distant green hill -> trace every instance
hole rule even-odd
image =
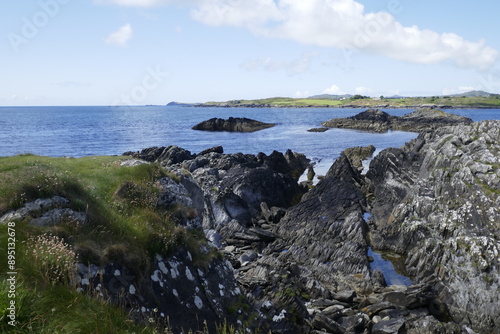
[[[205,107],[228,107],[253,108],[257,107],[262,108],[292,108],[317,107],[372,108],[417,108],[421,107],[452,108],[496,108],[500,109],[500,95],[479,91],[473,91],[465,93],[447,96],[415,97],[407,97],[373,98],[360,95],[335,95],[325,94],[312,96],[308,98],[295,98],[279,97],[250,100],[234,100],[222,102],[210,102],[194,105]]]

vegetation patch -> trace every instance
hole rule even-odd
[[[15,333],[156,333],[156,329],[133,322],[128,311],[110,303],[105,297],[77,291],[76,274],[76,263],[102,265],[112,262],[122,265],[133,271],[139,285],[152,264],[153,256],[158,253],[167,256],[180,247],[186,247],[193,255],[193,261],[201,265],[218,254],[212,252],[202,253],[199,248],[206,243],[203,233],[176,225],[173,217],[178,214],[193,218],[192,210],[177,208],[173,211],[159,209],[155,204],[160,191],[156,184],[156,180],[169,175],[159,164],[145,164],[133,167],[125,167],[120,164],[128,157],[87,157],[75,159],[42,157],[29,155],[0,158],[0,217],[9,212],[20,208],[36,200],[60,196],[69,200],[69,209],[86,214],[86,223],[63,221],[53,226],[35,226],[30,224],[31,216],[11,223],[15,225],[16,267],[17,277],[16,294],[17,312]],[[5,260],[0,262],[0,332],[12,332],[13,327],[7,324],[6,311],[9,303],[7,273],[12,271]],[[0,224],[0,248],[5,249],[8,242],[8,224]]]

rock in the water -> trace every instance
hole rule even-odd
[[[227,120],[218,118],[213,118],[195,125],[192,129],[196,130],[211,131],[218,131],[241,132],[252,132],[268,128],[275,126],[275,124],[267,123],[262,122],[246,118],[237,118],[229,117]]]
[[[378,109],[370,109],[351,117],[345,118],[336,118],[322,123],[323,126],[328,127],[354,129],[378,132],[386,132],[389,130],[399,130],[417,132],[434,129],[444,126],[463,124],[469,124],[473,122],[470,118],[459,116],[445,112],[441,110],[426,108],[422,108],[401,117],[391,115]]]

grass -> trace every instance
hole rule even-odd
[[[278,97],[262,99],[248,100],[235,100],[224,102],[207,102],[206,105],[215,106],[247,107],[260,105],[264,104],[270,107],[340,107],[348,105],[354,107],[367,108],[385,106],[389,106],[395,108],[408,108],[426,104],[445,105],[453,107],[472,108],[483,107],[496,108],[500,108],[500,95],[493,95],[489,97],[457,97],[445,96],[423,97],[412,97],[396,99],[351,98],[340,100],[313,98],[292,98]]]
[[[77,292],[75,284],[75,262],[100,265],[112,262],[121,264],[132,270],[139,284],[150,268],[153,256],[158,253],[167,256],[179,247],[186,247],[200,266],[219,254],[201,254],[199,245],[205,242],[204,236],[194,230],[188,230],[174,223],[172,216],[193,215],[192,210],[177,207],[174,211],[156,208],[156,199],[160,191],[156,183],[159,178],[167,176],[167,172],[158,164],[147,164],[134,167],[122,167],[121,163],[127,157],[87,157],[75,159],[42,157],[31,154],[0,158],[0,216],[36,199],[57,195],[70,199],[70,209],[87,213],[87,222],[80,224],[69,221],[50,227],[37,227],[29,224],[29,219],[12,222],[10,228],[15,224],[16,298],[18,326],[14,329],[13,333],[157,333],[154,329],[131,321],[129,312],[99,297]],[[0,265],[0,332],[13,331],[7,323],[7,306],[9,302],[7,272],[12,271],[2,254]],[[0,249],[6,249],[10,230],[8,224],[1,224],[0,229]]]

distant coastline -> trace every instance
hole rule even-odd
[[[191,103],[186,103],[170,102],[167,106],[181,106],[231,108],[371,108],[404,109],[431,108],[440,109],[500,109],[500,94],[492,94],[481,91],[472,91],[467,93],[455,95],[422,97],[403,97],[399,96],[387,97],[382,96],[378,97],[371,97],[359,95],[318,95],[305,98],[296,98],[278,97],[250,100],[234,100],[219,102]]]

